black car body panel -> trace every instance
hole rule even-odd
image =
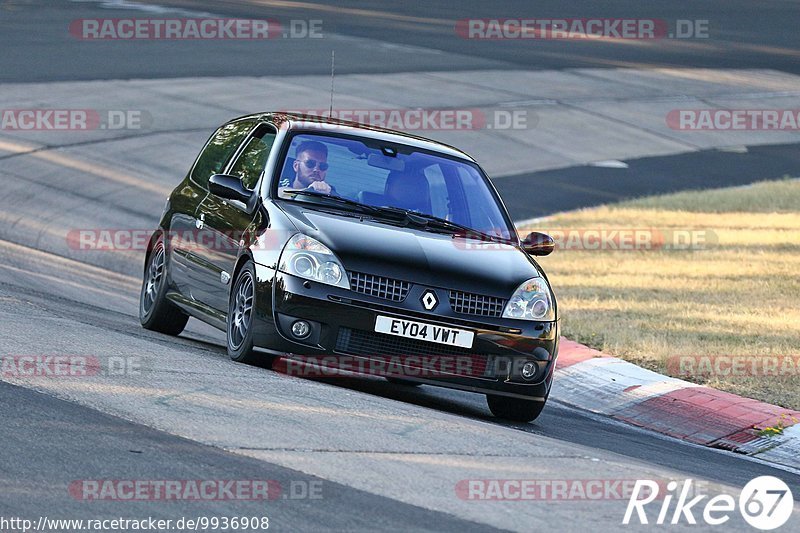
[[[464,390],[544,401],[549,394],[558,351],[559,332],[556,303],[552,297],[553,321],[518,320],[497,316],[498,306],[504,306],[520,284],[533,277],[547,278],[535,260],[525,252],[515,231],[503,242],[474,243],[470,238],[319,204],[283,199],[275,193],[291,135],[333,124],[346,135],[358,136],[396,146],[405,145],[474,164],[473,160],[459,150],[422,138],[368,126],[287,115],[269,113],[239,118],[219,128],[216,139],[226,127],[239,136],[237,148],[226,147],[225,161],[213,165],[213,173],[226,174],[258,132],[267,127],[275,139],[250,201],[225,200],[209,192],[207,177],[195,175],[213,144],[213,135],[190,172],[171,195],[152,243],[163,235],[167,258],[168,299],[184,312],[224,330],[233,281],[248,259],[255,264],[257,298],[253,324],[255,349],[266,354],[299,357],[330,355],[364,358],[391,356],[469,357],[481,363],[469,372],[440,371],[404,378]],[[306,235],[328,247],[343,264],[351,287],[335,286],[301,278],[280,270],[279,263],[285,243],[296,234]],[[375,332],[378,315],[472,331],[475,339],[471,348],[449,346]],[[357,290],[356,275],[387,283],[403,282],[403,299]],[[493,313],[481,314],[454,306],[459,298],[477,298],[494,306]],[[538,368],[535,379],[523,379],[508,360],[534,361]],[[312,323],[312,333],[300,341],[287,330],[298,318]],[[427,310],[421,299],[425,292],[432,292],[438,304]],[[509,217],[495,190],[487,183],[505,218]]]
[[[330,248],[352,271],[369,273],[378,272],[384,276],[401,280],[410,280],[423,285],[442,287],[454,286],[470,292],[507,298],[522,281],[537,274],[536,266],[531,258],[524,253],[500,252],[493,245],[486,251],[465,248],[464,240],[446,234],[426,232],[412,227],[398,227],[379,221],[357,219],[339,214],[308,210],[301,205],[284,205],[282,206],[299,231],[315,238]],[[486,261],[479,258],[480,254],[487,255]]]

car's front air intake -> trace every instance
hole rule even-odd
[[[489,296],[469,293],[453,290],[449,290],[449,300],[452,310],[457,313],[489,317],[501,317],[505,306],[505,299]]]
[[[351,290],[364,294],[396,302],[400,302],[404,301],[411,287],[411,283],[386,277],[357,272],[350,272],[350,282]]]

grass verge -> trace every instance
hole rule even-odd
[[[631,201],[557,215],[523,228],[548,232],[557,237],[557,251],[539,260],[548,274],[558,300],[564,336],[653,370],[800,411],[800,208],[800,180],[784,180],[758,183],[747,187],[686,192]]]

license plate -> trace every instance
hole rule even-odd
[[[441,344],[466,348],[472,348],[475,333],[467,330],[452,328],[397,318],[382,316],[378,315],[374,331],[382,333]]]

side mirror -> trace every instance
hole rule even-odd
[[[537,256],[546,256],[553,252],[555,248],[555,242],[549,235],[538,232],[531,232],[522,242],[523,250],[530,255]]]
[[[209,180],[209,191],[213,194],[224,199],[235,200],[247,203],[253,193],[245,187],[241,179],[237,176],[221,174],[214,174]]]

